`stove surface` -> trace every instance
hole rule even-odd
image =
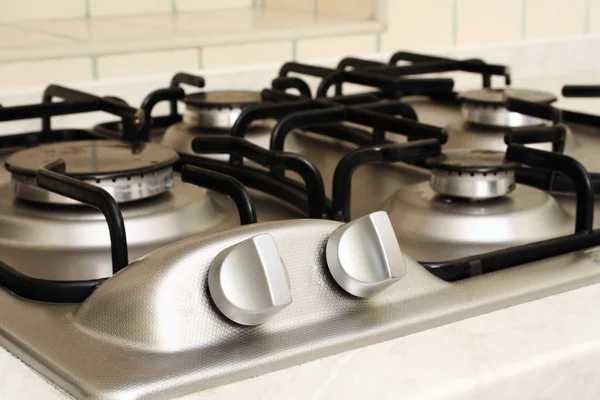
[[[26,300],[0,288],[0,344],[75,398],[171,398],[364,346],[600,282],[598,231],[600,216],[588,201],[589,212],[582,212],[573,193],[553,193],[520,183],[518,175],[497,176],[518,167],[504,160],[506,127],[500,128],[465,121],[461,104],[449,100],[449,80],[397,80],[360,71],[340,73],[322,67],[304,69],[344,77],[360,82],[401,85],[406,91],[427,92],[422,96],[406,96],[400,102],[362,93],[356,97],[309,99],[267,89],[262,96],[273,96],[272,103],[259,104],[256,92],[197,103],[189,102],[185,114],[154,118],[169,122],[163,126],[140,127],[142,113],[113,99],[77,93],[84,109],[102,105],[119,111],[119,125],[126,140],[136,136],[174,148],[187,163],[206,149],[208,160],[201,165],[230,175],[230,186],[243,181],[260,223],[239,227],[244,211],[249,221],[253,212],[212,189],[184,184],[185,173],[175,173],[173,187],[155,197],[120,206],[127,232],[130,265],[115,273],[110,261],[111,241],[103,215],[95,210],[44,206],[11,197],[10,173],[0,170],[0,229],[10,233],[0,239],[2,261],[33,278],[74,280],[108,278],[96,287],[78,304],[54,304]],[[241,299],[256,303],[247,309],[237,307],[242,321],[264,320],[247,314],[276,302],[259,288],[243,286],[261,279],[265,254],[276,259],[293,300],[273,312],[265,323],[252,327],[237,325],[221,307]],[[251,262],[260,277],[212,279],[227,294],[229,279],[244,293],[216,302],[208,276],[220,254],[258,237],[274,243],[269,252],[234,257],[238,269]],[[419,159],[399,163],[399,155],[419,151],[427,157],[467,150],[504,153],[501,164],[471,166],[438,164],[430,174],[431,164]],[[600,142],[592,128],[567,123],[564,153],[576,158],[592,172],[599,171],[594,151]],[[390,231],[351,228],[358,218],[382,209],[389,215]],[[205,84],[202,78],[178,74],[160,96],[172,103],[186,100],[178,85],[187,79],[199,88]],[[446,191],[434,183],[436,168],[461,174],[460,192]],[[293,79],[276,81],[305,95],[310,88]],[[246,184],[268,179],[278,197]],[[464,185],[488,185],[485,196],[473,196]],[[323,189],[329,200],[320,208],[311,203]],[[439,59],[442,64],[475,68],[474,63]],[[344,257],[330,258],[329,245],[345,249]],[[534,143],[531,147],[551,152],[555,143]],[[337,81],[325,75],[318,94]],[[236,125],[249,128],[245,139],[237,139]],[[410,71],[422,68],[424,58],[411,60]],[[382,243],[400,245],[395,258]],[[484,64],[496,74],[506,74],[507,69]],[[494,102],[494,107],[504,109],[498,98],[472,101]],[[524,151],[533,162],[544,154]],[[286,171],[283,180],[281,168],[293,165],[296,172]],[[287,63],[281,70],[299,68],[297,63]],[[374,287],[390,286],[375,296]],[[47,106],[63,113],[63,104]],[[335,241],[347,229],[343,245]],[[315,167],[320,176],[305,172]],[[326,219],[347,220],[348,225]],[[276,293],[287,295],[284,285]],[[78,269],[82,262],[91,268]]]

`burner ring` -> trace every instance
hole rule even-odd
[[[117,202],[123,203],[152,197],[167,191],[173,182],[173,165],[179,158],[173,150],[156,144],[148,143],[129,144],[117,141],[101,140],[81,141],[65,142],[42,145],[20,151],[10,156],[6,161],[6,169],[11,172],[11,184],[15,198],[50,204],[80,204],[73,200],[38,187],[36,183],[36,173],[47,164],[58,159],[65,160],[66,170],[64,174],[93,185],[101,187],[111,194]]]
[[[491,199],[507,195],[515,189],[515,172],[506,170],[496,173],[456,173],[440,170],[433,170],[430,180],[430,186],[436,192],[443,195],[473,200],[484,200]]]
[[[518,166],[518,163],[508,162],[504,159],[505,153],[486,150],[450,150],[437,157],[425,161],[432,169],[430,180],[430,186],[436,192],[443,195],[474,200],[485,200],[503,196],[515,189],[515,171]]]
[[[187,96],[183,100],[186,105],[186,108],[183,114],[183,121],[187,124],[200,128],[213,129],[231,129],[237,119],[243,110],[247,107],[258,104],[262,101],[260,92],[248,91],[208,91]]]
[[[88,180],[84,179],[82,181],[89,184],[102,187],[105,190],[119,203],[124,203],[152,197],[163,193],[173,185],[174,176],[173,169],[169,167],[149,174],[132,175],[115,178],[97,179]],[[39,203],[55,204],[76,205],[82,204],[80,202],[38,187],[36,183],[36,178],[28,175],[13,174],[11,178],[11,186],[14,197]]]
[[[555,96],[548,92],[525,89],[515,89],[511,88],[501,89],[494,89],[484,88],[461,93],[458,98],[462,101],[461,112],[464,120],[472,124],[495,127],[516,127],[542,125],[545,121],[541,119],[510,111],[505,108],[505,98],[508,97],[530,101],[538,103],[549,104],[557,100]]]

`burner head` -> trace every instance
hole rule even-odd
[[[506,195],[515,188],[515,169],[519,164],[505,161],[505,153],[486,150],[449,150],[437,157],[427,160],[427,164],[432,168],[430,183],[431,188],[436,192],[443,195],[474,200],[485,200]]]
[[[184,122],[195,127],[209,129],[222,129],[227,130],[231,129],[243,109],[249,106],[258,104],[262,101],[260,92],[248,91],[209,91],[186,96],[183,101],[187,105],[183,115]]]
[[[14,197],[37,202],[55,204],[80,204],[73,200],[40,188],[36,184],[36,172],[47,164],[58,159],[64,160],[66,164],[65,174],[88,183],[101,187],[111,194],[117,201],[122,203],[152,197],[167,191],[173,182],[173,165],[178,159],[177,154],[169,148],[151,143],[138,143],[130,144],[118,141],[104,140],[85,140],[41,145],[14,153],[5,162],[6,169],[11,172],[11,180]]]
[[[503,89],[496,89],[484,88],[465,92],[459,94],[459,99],[462,100],[462,105],[461,110],[463,117],[467,122],[479,125],[504,128],[528,126],[540,125],[544,123],[544,120],[507,110],[504,105],[506,96],[527,101],[548,104],[552,103],[558,99],[555,96],[548,92],[534,90],[509,88]]]

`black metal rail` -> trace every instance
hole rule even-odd
[[[326,199],[322,177],[314,165],[302,156],[292,153],[270,151],[246,141],[238,137],[215,135],[203,135],[193,140],[191,149],[200,154],[234,154],[240,157],[248,159],[270,169],[272,173],[276,170],[289,170],[297,173],[303,179],[308,200],[308,217],[313,218],[328,218]]]

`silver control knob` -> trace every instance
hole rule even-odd
[[[392,226],[388,216],[386,212],[380,211],[358,219],[341,226],[334,231],[328,241],[326,251],[326,258],[329,269],[335,281],[348,293],[358,297],[371,297],[403,278],[406,274],[405,262]]]
[[[251,326],[261,324],[290,304],[292,300],[288,272],[280,256],[273,237],[268,234],[261,234],[230,247],[220,252],[211,264],[208,276],[208,282],[210,294],[217,308],[229,319],[239,324]]]

